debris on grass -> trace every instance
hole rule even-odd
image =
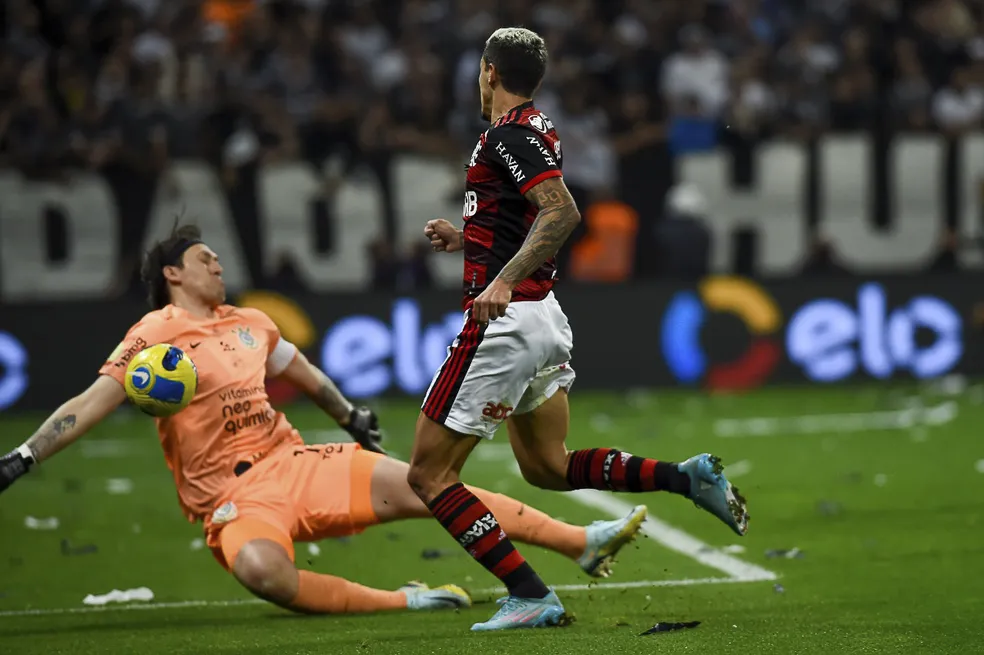
[[[643,611],[647,610],[652,603],[652,596],[647,594],[645,597],[646,603],[643,607],[642,609]]]
[[[765,551],[765,557],[768,559],[780,558],[791,559],[799,559],[803,558],[804,554],[799,548],[794,547],[790,549],[770,549]]]
[[[195,551],[202,550],[205,546],[205,542],[203,538],[195,538],[189,543],[190,550]]]
[[[91,554],[98,552],[98,547],[94,544],[87,544],[79,546],[73,546],[69,539],[62,539],[60,544],[62,556],[77,556]]]
[[[58,528],[60,524],[58,517],[38,518],[31,516],[26,516],[24,523],[26,528],[34,530],[54,530]]]
[[[91,606],[103,606],[113,602],[123,603],[137,601],[141,601],[145,602],[152,601],[155,597],[153,591],[146,587],[140,587],[138,588],[123,590],[115,589],[108,593],[101,595],[89,594],[83,600],[83,604]]]
[[[701,621],[689,621],[687,622],[661,622],[657,623],[651,628],[640,634],[639,636],[674,631],[684,629],[693,629],[700,625]]]
[[[321,550],[319,545],[315,543],[308,543],[307,548],[308,554],[313,557],[317,557],[321,554]]]
[[[773,588],[776,593],[780,593],[780,594],[785,592],[785,589],[783,585],[776,583]]]
[[[457,556],[465,551],[438,549],[424,549],[421,553],[421,558],[427,560],[437,559],[445,557],[450,557]]]
[[[106,480],[106,492],[112,495],[126,495],[132,493],[133,489],[133,481],[128,478],[112,478]]]
[[[874,484],[879,487],[884,487],[887,483],[887,475],[883,474],[884,473],[880,473],[875,475],[874,480]]]

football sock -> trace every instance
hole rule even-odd
[[[320,574],[305,570],[298,570],[298,593],[290,604],[291,608],[300,611],[317,614],[363,613],[394,609],[405,609],[407,605],[406,595],[400,591],[389,591],[370,588],[335,576]]]
[[[678,470],[676,464],[638,457],[609,448],[572,451],[568,459],[567,480],[572,489],[594,489],[627,492],[668,491],[689,497],[691,485],[689,476]]]
[[[513,596],[528,598],[544,598],[550,591],[513,545],[488,507],[473,493],[459,482],[446,489],[429,504],[430,512],[468,553],[500,580]]]
[[[468,487],[491,512],[495,516],[504,532],[514,541],[546,548],[574,559],[580,557],[588,545],[585,527],[571,525],[555,519],[536,509],[507,496],[472,487]]]

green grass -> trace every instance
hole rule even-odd
[[[618,589],[599,587],[562,594],[577,622],[565,629],[474,635],[467,628],[495,611],[489,593],[478,594],[475,608],[459,613],[393,613],[372,616],[300,617],[257,603],[0,617],[0,653],[141,653],[448,653],[758,653],[966,653],[981,652],[984,560],[984,475],[974,468],[984,457],[984,407],[972,392],[954,398],[959,411],[954,421],[928,428],[798,434],[787,425],[779,435],[726,438],[713,434],[716,419],[893,410],[912,402],[935,405],[946,400],[913,388],[872,387],[828,389],[776,389],[742,396],[709,397],[673,392],[573,396],[571,447],[610,445],[662,459],[681,459],[703,450],[719,453],[727,464],[745,460],[752,469],[735,481],[750,499],[751,531],[743,540],[682,499],[661,494],[643,497],[654,515],[717,548],[740,542],[747,550],[736,557],[778,573],[783,593],[767,582]],[[155,603],[250,600],[250,596],[203,551],[191,548],[201,531],[183,519],[150,421],[123,411],[91,435],[0,496],[0,612],[81,608],[84,595],[147,585],[156,592]],[[454,549],[453,541],[431,520],[377,527],[348,541],[324,541],[317,557],[298,546],[298,564],[390,589],[412,578],[462,584],[472,589],[490,588],[496,581],[464,555],[424,561],[419,554],[426,548]],[[568,496],[532,489],[516,475],[503,455],[504,433],[465,469],[467,480],[520,498],[573,523],[607,517]],[[622,555],[612,582],[720,577],[724,574],[643,538]],[[416,403],[385,403],[379,407],[393,449],[408,454]],[[588,581],[572,563],[538,548],[522,550],[550,584],[576,584]],[[0,421],[0,451],[18,445],[42,417],[5,415]],[[287,410],[294,423],[312,439],[331,422],[307,405]],[[696,630],[642,637],[637,635],[658,621],[701,620]],[[27,516],[60,518],[57,531],[28,530],[24,522]],[[767,559],[765,550],[796,547],[804,552],[800,559]],[[109,494],[107,479],[132,479],[132,493]],[[95,544],[95,554],[64,554],[64,539],[74,548]]]

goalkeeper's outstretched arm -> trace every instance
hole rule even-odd
[[[125,391],[118,381],[102,374],[90,387],[58,408],[25,443],[0,459],[0,491],[4,490],[20,477],[28,472],[31,466],[48,458],[65,448],[97,424],[120,405],[125,399]]]

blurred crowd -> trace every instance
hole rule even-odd
[[[233,186],[243,165],[287,159],[304,159],[319,167],[329,158],[342,162],[325,175],[326,194],[357,167],[379,177],[389,226],[393,221],[390,163],[393,154],[408,151],[431,155],[459,166],[483,128],[478,109],[477,70],[485,37],[502,25],[526,25],[546,36],[553,62],[537,103],[561,129],[566,153],[565,175],[577,199],[585,203],[625,192],[622,171],[650,157],[709,149],[730,138],[782,137],[805,139],[823,132],[884,128],[957,134],[982,127],[984,116],[984,0],[8,0],[4,12],[5,37],[0,60],[0,163],[33,175],[53,177],[72,167],[158,171],[172,158],[204,158],[220,169],[224,182]]]

